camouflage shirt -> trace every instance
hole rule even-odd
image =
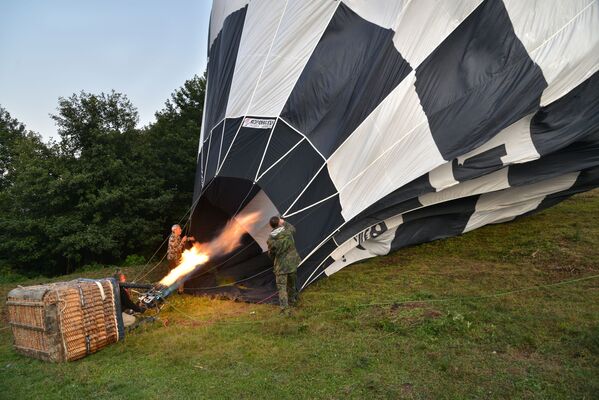
[[[183,249],[184,243],[181,236],[177,236],[172,233],[169,238],[168,244],[167,259],[170,261],[174,260],[179,262]]]
[[[274,274],[283,274],[296,272],[300,259],[295,246],[293,234],[295,232],[295,228],[290,224],[285,222],[283,226],[277,228],[272,231],[267,241],[270,256],[274,262]]]

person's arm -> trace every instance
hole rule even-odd
[[[296,230],[294,226],[286,221],[285,220],[284,225],[285,229],[290,231],[293,235],[296,231]]]
[[[276,241],[272,239],[269,238],[267,241],[268,251],[270,258],[274,260],[276,255]]]

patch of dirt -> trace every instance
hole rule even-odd
[[[412,393],[414,388],[412,384],[410,383],[403,383],[401,386],[401,390],[402,394],[407,395]]]
[[[443,313],[437,310],[433,309],[427,309],[423,314],[423,316],[430,319],[442,317]]]

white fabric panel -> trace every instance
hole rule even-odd
[[[359,244],[355,236],[345,242],[334,250],[329,256],[335,260],[339,260],[340,259]]]
[[[366,20],[387,29],[393,29],[400,14],[404,7],[405,3],[409,3],[410,0],[395,0],[391,1],[387,0],[344,0],[343,2],[359,15]]]
[[[274,43],[264,69],[263,76],[269,79],[262,79],[258,87],[249,111],[247,115],[265,115],[272,116],[279,115],[307,62],[339,4],[332,1],[319,1],[289,0]]]
[[[249,0],[213,0],[213,1],[210,19],[209,36],[209,49],[222,28],[226,17],[235,11],[245,6]]]
[[[541,105],[544,106],[562,97],[589,77],[599,69],[599,2],[595,0],[592,4],[546,45],[540,48],[531,54],[533,60],[540,66],[549,85],[545,90],[541,99]]]
[[[397,227],[403,223],[403,218],[401,214],[394,216],[387,219],[378,224],[369,227],[365,229],[343,243],[334,251],[330,255],[334,260],[338,260],[353,248],[370,240],[376,240],[378,237],[373,239],[373,232],[375,232],[375,227],[380,226],[383,222],[385,225],[387,230],[394,229],[395,231]]]
[[[419,197],[419,202],[424,206],[428,206],[456,199],[484,193],[492,192],[504,189],[509,188],[508,175],[508,167],[502,169],[475,179],[469,180],[439,192],[427,193]]]
[[[396,47],[402,55],[410,64],[414,68],[418,67],[461,22],[480,4],[483,0],[411,0],[398,19],[394,28],[396,33],[393,40]]]
[[[488,141],[472,151],[456,158],[461,166],[467,159],[482,153],[493,148],[501,145],[505,145],[507,155],[501,158],[504,165],[515,163],[522,163],[534,160],[540,157],[532,141],[530,130],[530,124],[534,114],[530,114],[504,129]]]
[[[396,235],[397,225],[395,228],[389,229],[381,234],[375,238],[365,241],[361,243],[361,247],[365,248],[369,252],[374,255],[384,255],[389,253],[391,248],[391,244]]]
[[[344,257],[337,260],[327,267],[323,272],[328,276],[329,276],[337,272],[345,267],[361,260],[375,257],[377,256],[366,250],[363,250],[355,247],[345,254]]]
[[[249,4],[240,43],[227,106],[226,117],[237,117],[245,115],[247,111],[259,80],[270,48],[272,44],[285,7],[286,1],[260,0],[254,0]]]
[[[339,192],[343,218],[347,221],[382,197],[445,162],[442,157],[431,135],[426,117],[422,109],[414,86],[415,74],[413,70],[363,122],[341,146],[328,159],[327,166],[331,178]]]
[[[447,162],[435,168],[429,172],[429,178],[430,184],[434,187],[436,191],[440,191],[447,188],[458,184],[459,182],[454,178],[452,166],[452,162]]]
[[[580,172],[574,172],[558,177],[532,184],[508,189],[498,192],[485,194],[481,195],[475,207],[475,211],[469,220],[464,232],[470,231],[491,223],[498,223],[508,221],[514,219],[515,217],[536,209],[547,195],[568,189],[574,184]]]
[[[349,251],[343,256],[325,269],[325,274],[329,276],[347,266],[361,260],[381,255],[385,255],[389,253],[391,248],[391,244],[395,236],[397,228],[390,229],[373,239],[368,240],[361,243],[364,250],[355,247]],[[356,246],[358,244],[354,242]]]
[[[566,25],[583,10],[596,0],[528,0],[524,1],[520,0],[503,0],[504,5],[508,13],[516,34],[528,52],[530,53],[538,47],[542,45],[546,40]]]
[[[532,58],[540,67],[549,86],[545,89],[541,101],[542,106],[546,105],[563,96],[599,69],[599,0],[551,0],[523,1],[510,0],[504,2],[514,26],[515,31],[529,52]]]
[[[270,216],[279,215],[279,212],[264,191],[260,190],[252,200],[239,212],[235,218],[245,229],[261,247],[263,251],[267,251],[268,247],[266,242],[271,231],[269,223]],[[242,224],[243,219],[249,215],[256,212],[260,213],[260,219],[255,224],[247,226]]]

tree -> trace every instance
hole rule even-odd
[[[0,133],[2,140],[2,154],[3,182],[0,191],[0,265],[6,265],[25,270],[38,269],[42,266],[47,273],[56,272],[57,260],[52,256],[55,244],[48,235],[54,225],[53,221],[56,211],[57,200],[54,196],[57,180],[60,174],[57,169],[56,148],[43,143],[39,135],[26,130],[24,125],[14,119],[3,109]]]
[[[15,149],[19,140],[26,136],[27,133],[24,125],[10,115],[5,109],[0,106],[0,191],[4,190],[9,184],[11,177],[14,172],[14,168],[13,159],[15,155]]]
[[[177,89],[165,103],[165,107],[156,113],[156,121],[144,130],[143,136],[153,151],[148,153],[144,162],[159,174],[164,183],[163,191],[173,194],[172,200],[169,204],[165,204],[167,212],[165,216],[165,228],[184,216],[191,206],[193,195],[195,172],[201,126],[206,84],[205,76],[201,77],[197,75],[185,82],[181,88]]]
[[[43,143],[40,136],[26,130],[25,126],[0,109],[0,232],[0,266],[5,265],[24,271],[52,274],[71,272],[80,266],[91,263],[118,263],[130,254],[151,254],[161,242],[171,225],[184,216],[191,205],[198,143],[205,90],[205,79],[195,76],[174,92],[166,102],[164,108],[156,113],[156,122],[145,128],[137,129],[138,112],[126,96],[117,92],[94,94],[83,92],[59,100],[56,114],[52,116],[58,128],[59,143]]]

